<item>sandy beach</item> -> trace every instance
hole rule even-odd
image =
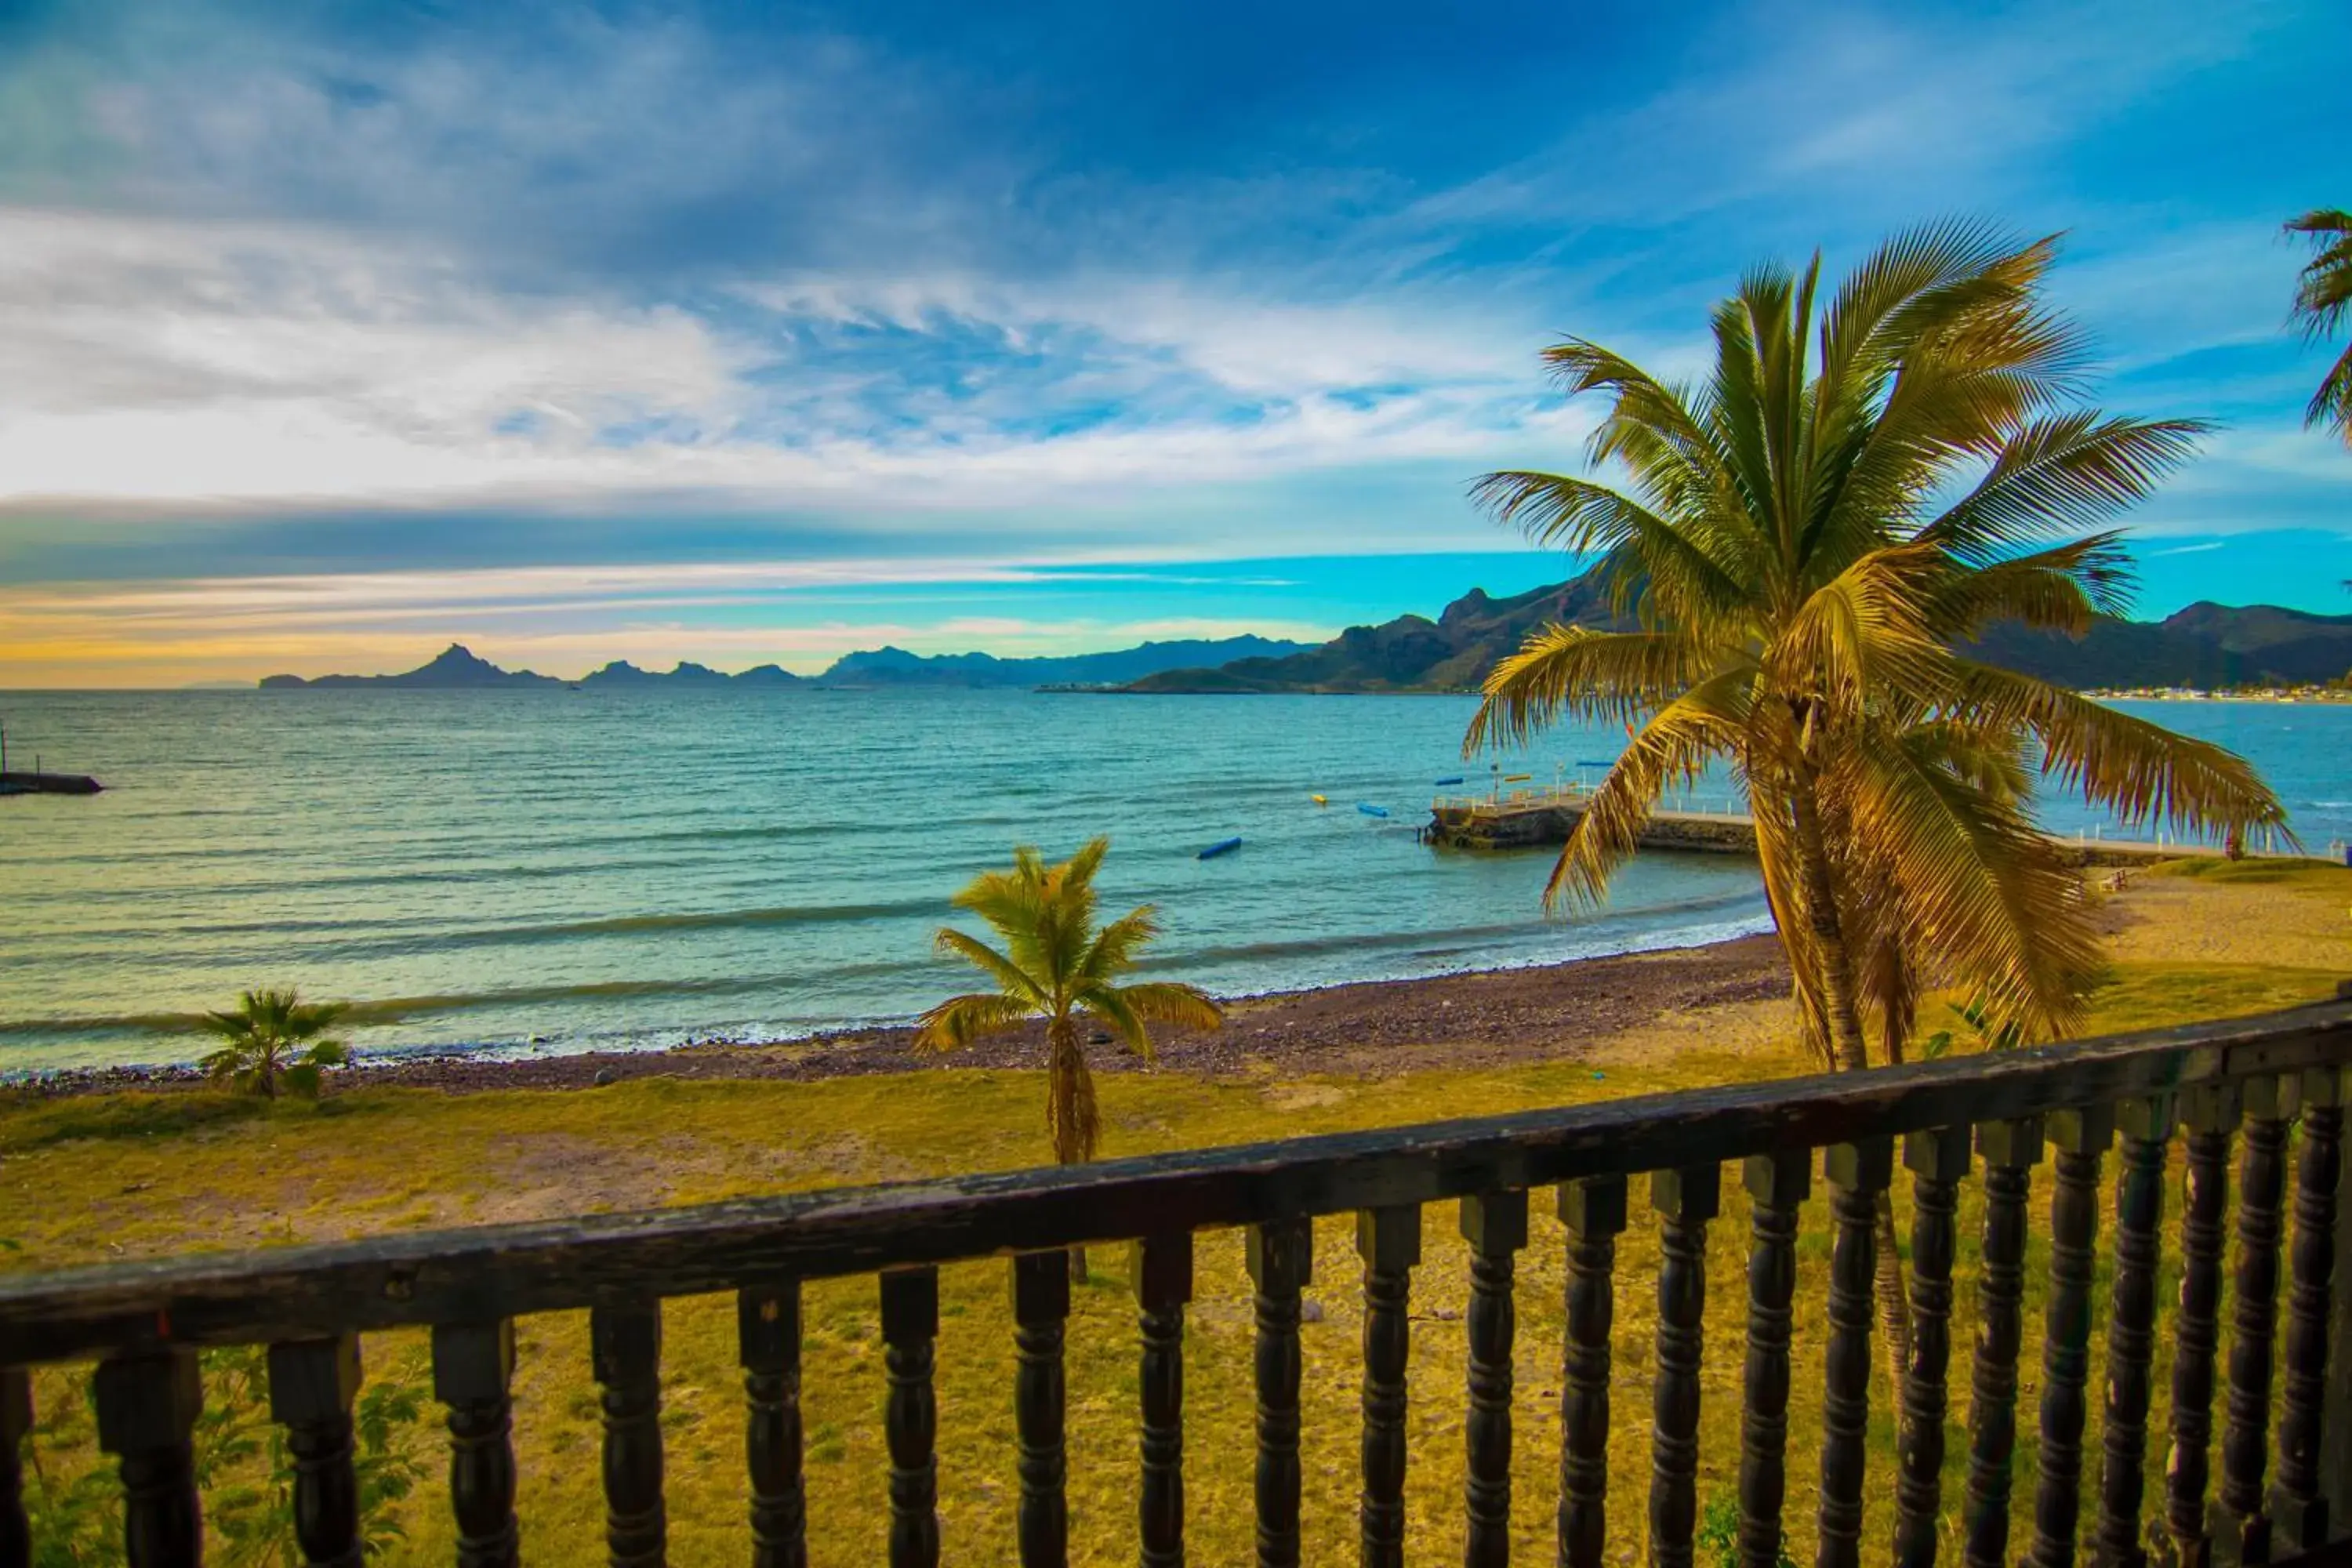
[[[1789,980],[1775,938],[1751,937],[1700,947],[1581,959],[1556,964],[1326,987],[1233,1000],[1224,1028],[1213,1031],[1164,1030],[1157,1037],[1162,1069],[1210,1077],[1309,1072],[1379,1073],[1433,1066],[1473,1067],[1572,1058],[1607,1041],[1704,1009],[1760,1010],[1759,1027],[1784,1024]],[[458,1056],[407,1058],[330,1076],[330,1092],[388,1085],[459,1092],[507,1089],[571,1089],[656,1076],[698,1079],[754,1079],[796,1081],[936,1068],[1036,1066],[1043,1054],[1042,1025],[944,1056],[917,1051],[909,1026],[832,1032],[786,1043],[699,1042],[662,1051],[591,1053],[517,1059]],[[17,1086],[14,1093],[28,1099],[126,1089],[194,1087],[205,1081],[192,1068],[164,1066],[65,1073]],[[1134,1071],[1145,1064],[1099,1034],[1089,1042],[1089,1059],[1098,1072]]]

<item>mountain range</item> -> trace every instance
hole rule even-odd
[[[388,688],[445,689],[580,686],[583,688],[1024,688],[1061,685],[1110,688],[1138,693],[1412,692],[1475,689],[1491,667],[1541,625],[1556,622],[1608,629],[1619,626],[1595,572],[1501,599],[1475,588],[1446,606],[1436,620],[1409,614],[1379,625],[1351,626],[1326,643],[1313,646],[1254,637],[1160,642],[1086,655],[1003,658],[982,653],[922,656],[890,647],[845,655],[820,676],[803,678],[770,663],[730,675],[691,661],[660,672],[616,660],[572,683],[528,671],[507,671],[456,644],[418,669],[385,676],[268,677],[262,688]],[[1969,651],[1979,658],[2071,687],[2095,689],[2305,684],[2335,680],[2352,671],[2352,615],[2332,616],[2268,605],[2234,607],[2200,601],[2156,623],[2101,616],[2080,639],[2006,624],[1993,627]]]
[[[2272,683],[2305,684],[2339,679],[2352,670],[2352,615],[2331,616],[2268,605],[2233,607],[2200,601],[2157,623],[2101,616],[2080,639],[2008,624],[1994,626],[1968,652],[1984,660],[2077,689],[2190,687],[2210,689]],[[1595,571],[1570,581],[1496,600],[1476,588],[1446,606],[1436,621],[1410,614],[1376,626],[1352,626],[1322,646],[1286,657],[1244,658],[1216,667],[1167,670],[1132,682],[1123,690],[1144,693],[1382,692],[1475,689],[1486,672],[1530,632],[1549,622],[1618,629]]]
[[[1084,655],[1002,658],[983,653],[920,656],[891,647],[844,656],[821,675],[806,679],[768,663],[732,675],[686,660],[667,671],[645,670],[626,661],[614,661],[573,682],[526,670],[506,670],[456,643],[416,669],[389,675],[267,676],[258,683],[264,689],[376,688],[437,689],[559,688],[814,687],[862,689],[877,687],[1030,688],[1041,685],[1115,686],[1177,668],[1252,658],[1277,658],[1305,651],[1310,645],[1247,635],[1225,638],[1148,642],[1134,647]]]

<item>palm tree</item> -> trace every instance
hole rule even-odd
[[[1098,836],[1062,864],[1047,867],[1034,847],[1016,847],[1013,868],[982,873],[954,897],[954,904],[981,917],[1005,942],[1004,952],[955,928],[941,928],[935,939],[940,951],[966,960],[992,979],[997,990],[952,996],[922,1015],[917,1047],[944,1052],[1041,1016],[1046,1023],[1048,1093],[1047,1121],[1056,1163],[1076,1163],[1093,1159],[1100,1138],[1096,1093],[1079,1038],[1081,1017],[1100,1024],[1147,1061],[1154,1057],[1148,1025],[1159,1022],[1208,1029],[1223,1022],[1218,1005],[1194,986],[1174,983],[1118,984],[1160,929],[1150,904],[1097,929],[1096,874],[1110,845]],[[1083,1279],[1083,1252],[1072,1251],[1073,1275]]]
[[[299,1098],[316,1099],[323,1068],[343,1065],[349,1059],[345,1043],[326,1034],[348,1010],[347,1003],[305,1004],[295,988],[247,991],[235,1012],[207,1012],[201,1026],[225,1043],[199,1063],[211,1076],[230,1079],[237,1090],[276,1100],[282,1089]]]
[[[2332,335],[2352,310],[2352,212],[2337,209],[2316,209],[2285,223],[2285,232],[2308,236],[2316,253],[2301,272],[2291,316],[2303,327],[2308,341]],[[2326,374],[2306,408],[2306,426],[2328,425],[2348,444],[2352,444],[2352,347],[2347,347]]]
[[[1948,984],[2025,1037],[2055,1037],[2080,1023],[2101,955],[2077,882],[2032,823],[2034,773],[2124,816],[2192,831],[2280,825],[2280,804],[2241,759],[2042,681],[1974,662],[1960,651],[1988,622],[2005,617],[2074,633],[2126,603],[2129,576],[2119,534],[2098,527],[2189,455],[2200,424],[2104,416],[2072,403],[2084,358],[2082,335],[2041,301],[2054,239],[2016,245],[1975,226],[1945,223],[1894,237],[1849,275],[1816,321],[1819,268],[1758,267],[1713,314],[1713,373],[1696,384],[1667,384],[1597,343],[1570,338],[1544,354],[1567,393],[1604,392],[1612,405],[1589,444],[1593,468],[1621,467],[1631,487],[1533,470],[1485,475],[1474,497],[1541,542],[1601,555],[1619,608],[1638,613],[1638,631],[1543,627],[1492,672],[1465,747],[1524,740],[1565,715],[1626,724],[1630,740],[1570,836],[1546,889],[1547,904],[1601,901],[1661,795],[1718,761],[1733,770],[1751,800],[1769,903],[1790,962],[1806,1036],[1831,1068],[1844,1071],[1902,1057],[1923,988]],[[1889,1207],[1882,1205],[1879,1289],[1891,1362],[1907,1354],[1907,1319]]]

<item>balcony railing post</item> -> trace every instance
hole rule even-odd
[[[1246,1264],[1255,1287],[1256,1430],[1256,1551],[1259,1568],[1297,1568],[1300,1559],[1300,1509],[1302,1477],[1300,1463],[1301,1291],[1311,1279],[1312,1226],[1307,1218],[1269,1221],[1251,1227],[1246,1238]]]
[[[1189,1232],[1175,1232],[1139,1239],[1131,1249],[1130,1278],[1139,1319],[1140,1470],[1138,1504],[1142,1568],[1183,1568],[1183,1341],[1185,1308],[1192,1294],[1192,1238]]]
[[[1056,1249],[1019,1255],[1010,1261],[1010,1281],[1016,1344],[1015,1417],[1018,1433],[1020,1498],[1016,1531],[1023,1568],[1055,1568],[1067,1562],[1065,1431],[1066,1402],[1064,1355],[1065,1323],[1070,1310],[1069,1253]]]
[[[2052,1112],[2048,1121],[2050,1141],[2056,1152],[2051,1215],[2050,1290],[2046,1312],[2034,1533],[2029,1555],[2032,1568],[2073,1568],[2081,1504],[2082,1436],[2085,1423],[2094,1270],[2103,1163],[2115,1129],[2112,1106]]]
[[[357,1336],[346,1334],[329,1339],[277,1343],[268,1348],[268,1390],[272,1418],[286,1428],[288,1450],[294,1462],[292,1512],[295,1534],[307,1563],[324,1568],[361,1568],[362,1549],[352,1409],[362,1380]]]
[[[1967,1568],[2007,1568],[2019,1357],[2021,1344],[2021,1300],[2031,1168],[2043,1157],[2043,1128],[2039,1118],[1981,1124],[1977,1130],[1978,1152],[1986,1160],[1984,1213],[1980,1251],[1977,1341],[1972,1363],[1969,1467],[1963,1521]]]
[[[191,1349],[176,1348],[104,1361],[96,1369],[94,1385],[99,1447],[118,1459],[125,1500],[125,1547],[129,1568],[189,1568],[202,1561],[202,1524],[193,1462],[192,1432],[202,1408],[202,1384],[196,1353]]]
[[[890,1462],[888,1559],[891,1568],[938,1568],[941,1547],[936,1501],[936,1404],[933,1379],[938,1315],[938,1268],[927,1266],[889,1270],[881,1274],[879,1288],[887,1384],[885,1427]]]
[[[604,1489],[606,1502],[608,1558],[613,1568],[659,1568],[666,1556],[667,1523],[663,1491],[664,1462],[660,1418],[661,1313],[658,1302],[598,1306],[590,1312],[593,1373],[602,1391]]]
[[[1893,1139],[1882,1135],[1831,1147],[1825,1155],[1825,1173],[1832,1187],[1835,1227],[1826,1312],[1831,1335],[1826,1354],[1818,1515],[1818,1568],[1856,1568],[1859,1563],[1870,1384],[1877,1199],[1892,1181]]]
[[[1559,1560],[1565,1568],[1599,1568],[1607,1544],[1606,1504],[1615,1237],[1624,1229],[1628,1215],[1624,1178],[1611,1175],[1570,1183],[1559,1189],[1559,1214],[1567,1230],[1561,1476],[1559,1511]]]
[[[2264,1509],[2263,1484],[2268,1455],[2279,1257],[2288,1127],[2299,1101],[2300,1080],[2265,1075],[2244,1081],[2245,1121],[2239,1176],[2238,1252],[2232,1293],[2231,1343],[2228,1364],[2227,1419],[2221,1444],[2221,1510],[2214,1521],[2215,1551],[2222,1563],[2253,1564],[2270,1561],[2270,1522]]]
[[[519,1528],[513,1509],[516,1474],[511,1445],[510,1386],[514,1365],[514,1341],[511,1319],[435,1326],[431,1338],[435,1396],[446,1405],[451,1439],[450,1493],[457,1533],[457,1568],[513,1568],[519,1558]]]
[[[2106,1348],[2106,1387],[2096,1554],[2104,1568],[2139,1568],[2147,1558],[2140,1538],[2154,1338],[2156,1299],[2166,1166],[2175,1108],[2170,1094],[2126,1100],[2117,1109],[2116,1119],[2124,1147],[2116,1191],[2115,1260]]]
[[[2283,1349],[2284,1390],[2278,1437],[2278,1481],[2271,1500],[2271,1516],[2287,1551],[2308,1552],[2327,1542],[2331,1516],[2320,1492],[2320,1468],[2338,1185],[2342,1170],[2343,1100],[2341,1071],[2332,1068],[2306,1071],[2302,1081],[2303,1127],[2295,1199],[2296,1231],[2292,1252],[2292,1289]]]
[[[1460,1204],[1460,1228],[1471,1247],[1471,1291],[1466,1314],[1467,1367],[1467,1413],[1465,1422],[1465,1568],[1496,1568],[1507,1563],[1510,1544],[1513,1365],[1515,1337],[1515,1258],[1528,1239],[1528,1200],[1524,1190],[1504,1190],[1465,1197]]]
[[[31,1563],[30,1532],[22,1494],[22,1445],[32,1427],[34,1415],[30,1373],[24,1368],[0,1368],[0,1568],[22,1568]]]
[[[1708,1164],[1653,1173],[1652,1204],[1662,1217],[1654,1388],[1653,1470],[1649,1500],[1650,1560],[1656,1568],[1690,1568],[1696,1520],[1697,1431],[1700,1411],[1699,1374],[1705,1306],[1706,1224],[1720,1209],[1720,1165]]]
[[[801,1408],[801,1290],[797,1280],[775,1286],[747,1288],[738,1295],[739,1360],[745,1373],[747,1466],[751,1497],[750,1519],[754,1568],[804,1568],[807,1563]]]
[[[1954,1126],[1906,1135],[1903,1163],[1913,1174],[1910,1301],[1913,1326],[1910,1358],[1901,1387],[1895,1560],[1899,1568],[1929,1568],[1935,1561],[1941,1521],[1941,1472],[1945,1457],[1949,1337],[1958,1185],[1970,1169],[1969,1128]]]
[[[2167,1523],[2178,1568],[2211,1568],[2212,1545],[2209,1521],[2210,1455],[2222,1274],[2229,1155],[2241,1109],[2238,1085],[2202,1085],[2181,1095],[2179,1111],[2186,1134],[2186,1193],[2181,1226],[2183,1261],[2178,1309],[2173,1323],[2172,1426],[2167,1466]]]
[[[1743,1169],[1744,1183],[1751,1197],[1751,1237],[1748,1274],[1749,1289],[1739,1479],[1739,1559],[1742,1568],[1779,1568],[1783,1541],[1782,1511],[1786,1494],[1787,1408],[1790,1386],[1790,1352],[1800,1206],[1811,1191],[1812,1151],[1794,1149],[1748,1157]]]
[[[1420,1262],[1423,1238],[1420,1205],[1405,1205],[1359,1211],[1357,1217],[1357,1248],[1363,1264],[1361,1493],[1360,1510],[1360,1561],[1364,1568],[1402,1568],[1404,1528],[1403,1490],[1408,1454],[1404,1423],[1407,1412],[1410,1336],[1408,1311],[1411,1270]]]

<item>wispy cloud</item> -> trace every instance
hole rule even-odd
[[[2175,533],[2341,524],[2345,457],[2295,426],[2307,352],[2277,331],[2291,266],[2274,223],[2324,161],[2327,46],[2348,40],[2328,0],[2274,0],[2231,9],[2092,0],[2034,7],[1703,6],[1665,32],[1580,20],[1572,50],[1540,16],[1482,17],[1485,37],[1552,40],[1556,59],[1471,58],[1351,8],[1344,44],[1305,52],[1279,27],[1230,37],[1196,59],[1142,14],[1074,30],[1015,16],[908,21],[817,5],[784,19],[690,5],[645,12],[560,4],[443,20],[425,11],[92,0],[9,33],[0,75],[0,577],[51,596],[0,606],[17,624],[232,611],[225,577],[305,584],[234,613],[291,629],[341,612],[383,626],[467,615],[720,617],[757,605],[760,572],[921,555],[965,571],[1484,543],[1463,482],[1497,462],[1572,465],[1593,411],[1559,406],[1537,376],[1533,351],[1560,331],[1604,339],[1672,375],[1704,363],[1704,305],[1759,256],[1827,247],[1832,264],[1895,225],[1953,210],[2074,231],[2058,295],[2101,333],[2119,407],[2220,415],[2231,428],[2146,518]],[[537,593],[466,573],[514,559],[583,570],[626,560],[629,581]],[[58,584],[183,574],[207,578],[177,610]],[[663,574],[716,553],[747,574],[721,585]],[[324,561],[368,583],[348,604],[316,574]]]

